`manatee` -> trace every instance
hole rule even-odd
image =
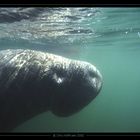
[[[98,69],[93,65],[87,62],[70,59],[60,56],[49,53],[33,50],[13,49],[9,49],[0,51],[0,132],[9,132],[24,122],[41,113],[48,111],[50,111],[57,116],[62,117],[67,117],[73,114],[78,112],[86,106],[97,96],[101,89],[102,85],[102,76]]]

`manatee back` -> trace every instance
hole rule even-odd
[[[49,97],[49,89],[44,89],[44,87],[49,87],[49,81],[46,81],[46,79],[41,78],[42,71],[45,58],[41,57],[37,57],[37,53],[33,51],[29,50],[22,50],[18,49],[20,50],[8,50],[0,51],[0,113],[0,131],[8,131],[15,127],[22,122],[44,111],[44,110],[48,111]]]

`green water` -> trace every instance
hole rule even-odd
[[[73,27],[78,28],[80,25],[84,28],[92,29],[94,33],[90,35],[89,34],[81,35],[72,35],[58,36],[51,39],[54,41],[49,40],[49,44],[42,39],[43,45],[32,43],[28,40],[12,40],[8,42],[1,40],[2,49],[7,48],[28,48],[41,50],[50,52],[64,56],[69,58],[82,60],[87,61],[95,65],[99,69],[103,76],[103,87],[100,93],[95,100],[78,113],[66,118],[59,117],[55,116],[50,112],[46,112],[35,117],[16,128],[13,132],[140,132],[140,17],[140,8],[99,8],[100,12],[96,16],[89,19],[78,22],[71,23]],[[52,46],[49,48],[48,46]]]

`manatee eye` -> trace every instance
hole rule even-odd
[[[63,82],[66,77],[64,70],[58,70],[54,72],[53,77],[53,78],[55,81],[56,82],[59,84],[63,83]]]
[[[55,73],[54,72],[53,79],[59,84],[61,84],[64,80],[64,78],[60,77]]]

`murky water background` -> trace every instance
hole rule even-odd
[[[11,48],[19,48],[40,50],[64,56],[69,58],[87,61],[97,66],[97,67],[101,72],[103,76],[103,87],[100,93],[95,100],[78,113],[66,118],[56,117],[50,112],[43,113],[26,122],[14,130],[14,132],[140,132],[140,17],[140,8],[102,8],[98,7],[88,8],[73,8],[59,7],[57,8],[0,8],[0,50]]]

